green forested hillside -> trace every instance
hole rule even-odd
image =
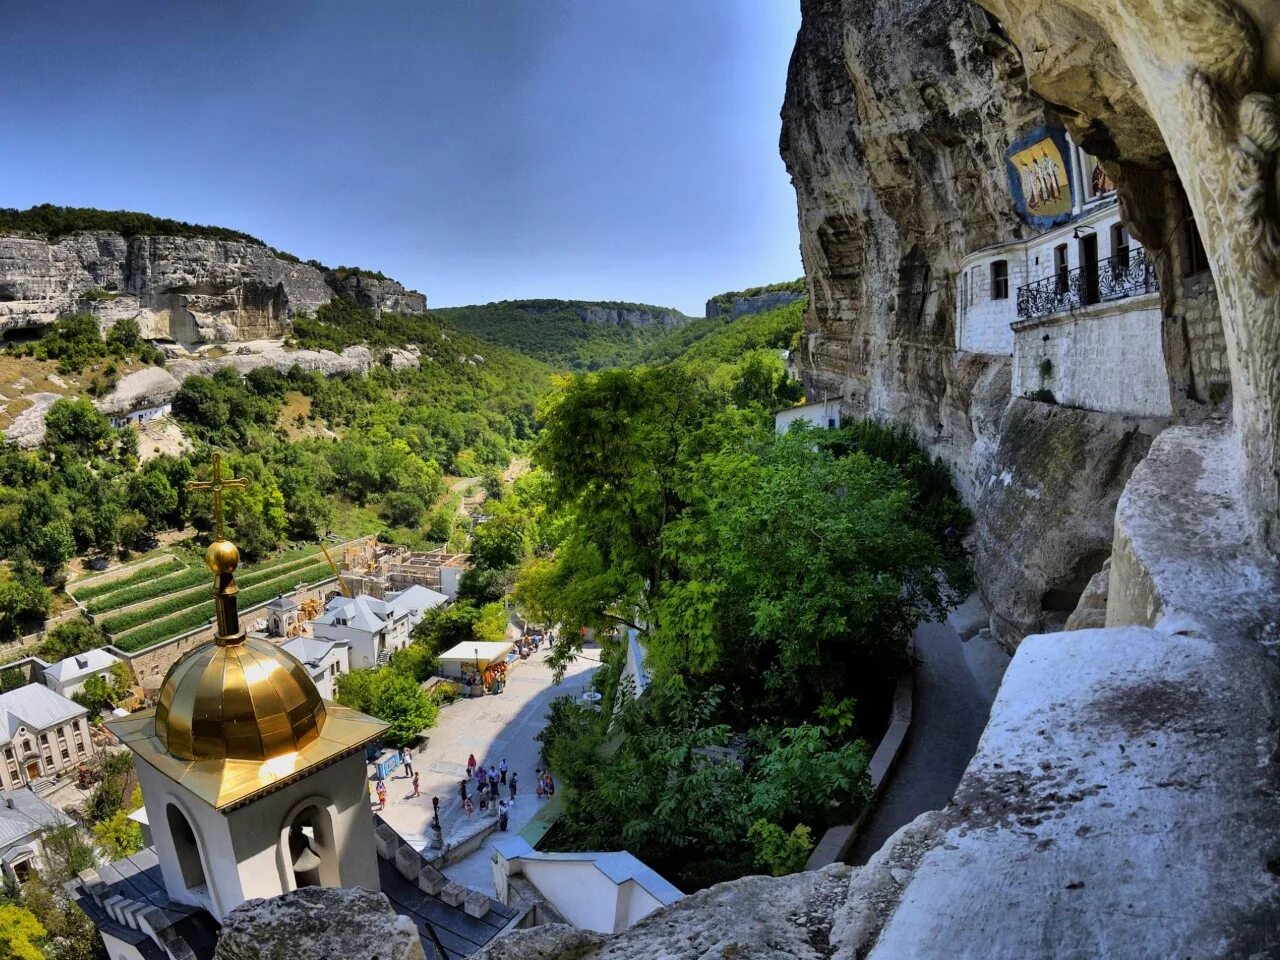
[[[806,299],[788,305],[733,321],[725,317],[710,319],[698,319],[667,333],[647,346],[640,354],[639,361],[653,366],[681,359],[728,362],[753,350],[766,349],[779,350],[792,348],[802,328]]]
[[[428,314],[484,341],[512,348],[557,368],[584,371],[627,365],[637,362],[645,348],[663,339],[672,325],[679,330],[691,320],[674,309],[634,303],[551,300],[521,300],[429,310]],[[640,312],[654,317],[651,323],[620,323],[600,322],[583,316],[584,309],[591,310]]]

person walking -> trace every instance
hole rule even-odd
[[[458,793],[460,802],[465,803],[467,796],[468,780],[459,780]]]
[[[518,773],[512,770],[508,784],[510,800],[513,804],[517,795]]]
[[[412,784],[412,797],[416,798],[420,796],[420,791],[419,774],[415,772],[413,775]]]
[[[509,818],[509,809],[506,801],[499,801],[498,811],[499,809],[499,829],[502,831],[507,831]]]
[[[554,796],[555,786],[550,770],[548,769],[545,774],[545,788],[547,796],[550,797]]]
[[[463,806],[464,812],[467,818],[470,819],[473,813],[473,802],[470,796],[468,795],[464,797]]]
[[[499,802],[499,784],[495,779],[490,782],[490,793],[491,801],[495,804]]]
[[[387,790],[384,780],[378,779],[376,786],[376,791],[379,811],[385,809],[387,798]]]
[[[407,777],[414,778],[414,772],[412,762],[412,754],[409,748],[405,747],[401,752],[402,763],[405,768]]]
[[[467,763],[467,773],[469,778],[474,776],[477,765],[477,761],[474,754],[470,754]]]
[[[491,764],[488,770],[488,778],[490,782],[496,783],[498,780],[498,776],[497,769]]]
[[[535,793],[538,798],[544,797],[545,793],[545,782],[542,769],[538,768],[535,773]]]
[[[479,814],[483,817],[487,814],[489,805],[488,793],[483,791],[479,795],[478,803],[479,807]]]
[[[503,758],[498,767],[501,784],[505,785],[507,783],[508,769],[507,761]]]

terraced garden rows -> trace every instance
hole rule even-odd
[[[162,583],[155,586],[144,585],[133,589],[141,595],[124,598],[125,602],[103,607],[102,612],[116,609],[120,612],[103,620],[102,624],[110,633],[120,633],[134,626],[179,610],[207,596],[211,583],[211,574],[201,566],[177,577],[170,583]],[[258,567],[236,579],[242,589],[275,578],[289,571],[322,562],[315,554],[290,557],[286,556],[269,565]],[[98,614],[99,610],[90,605],[88,612]]]
[[[157,620],[156,607],[144,608],[145,618],[138,626],[113,633],[113,644],[123,650],[132,652],[201,626],[213,618],[215,612],[212,598],[192,605],[189,600],[174,613]],[[281,592],[291,589],[300,582],[313,583],[325,578],[330,572],[327,562],[322,560],[282,572],[278,569],[269,571],[273,578],[246,587],[246,578],[240,582],[239,605],[242,612],[254,605],[268,601]]]
[[[75,584],[69,585],[68,590],[74,597],[82,603],[137,584],[145,582],[153,578],[166,576],[174,572],[187,569],[187,564],[175,557],[168,557],[163,562],[150,564],[141,568],[129,575],[99,583],[82,586]]]

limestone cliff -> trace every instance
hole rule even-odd
[[[125,316],[139,319],[145,337],[186,342],[222,342],[284,336],[294,316],[315,310],[335,296],[320,269],[276,256],[268,247],[248,242],[200,237],[129,236],[108,232],[80,232],[52,242],[32,237],[0,236],[0,333],[50,324],[60,315],[73,312],[92,312],[106,329]],[[337,292],[371,308],[421,313],[426,299],[390,280]]]
[[[398,281],[360,271],[347,272],[331,271],[325,274],[325,280],[339,295],[361,307],[373,310],[379,314],[383,311],[407,315],[424,313],[427,307],[427,297],[419,292],[405,289]]]
[[[974,515],[979,581],[1001,640],[1012,646],[1024,635],[1059,623],[1058,612],[1098,569],[1109,551],[1111,518],[1123,484],[1156,427],[1123,425],[1115,418],[1037,404],[1038,410],[1005,416],[1010,400],[1010,358],[960,353],[955,349],[956,276],[961,259],[974,249],[1027,236],[1005,181],[1004,152],[1021,133],[1053,121],[1046,103],[1031,92],[1017,52],[983,11],[967,0],[807,0],[787,82],[781,150],[797,191],[801,244],[811,300],[797,365],[810,397],[839,396],[847,413],[909,424],[929,451],[947,461]],[[1067,502],[1075,513],[1071,524],[1056,527]],[[1062,469],[1046,450],[1074,466]]]
[[[710,319],[725,316],[730,320],[767,311],[795,302],[806,295],[804,291],[782,290],[767,290],[748,295],[721,295],[707,300],[705,306],[705,318]]]

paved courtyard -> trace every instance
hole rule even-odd
[[[459,701],[443,708],[425,749],[414,756],[414,769],[420,775],[421,797],[411,798],[411,780],[399,769],[387,780],[388,802],[382,816],[415,847],[422,849],[427,843],[433,795],[441,798],[441,819],[446,840],[467,824],[457,793],[458,781],[465,777],[467,756],[473,752],[479,762],[496,767],[504,757],[510,770],[519,773],[519,793],[511,814],[507,833],[496,832],[482,848],[444,872],[474,889],[494,893],[490,863],[493,839],[518,833],[541,805],[534,792],[534,772],[540,766],[538,733],[542,730],[551,700],[566,694],[578,697],[584,692],[599,661],[599,648],[589,646],[570,667],[560,685],[553,684],[545,647],[529,658],[512,666],[504,693]],[[470,822],[479,823],[478,807]],[[508,793],[504,787],[500,795],[506,800]]]

